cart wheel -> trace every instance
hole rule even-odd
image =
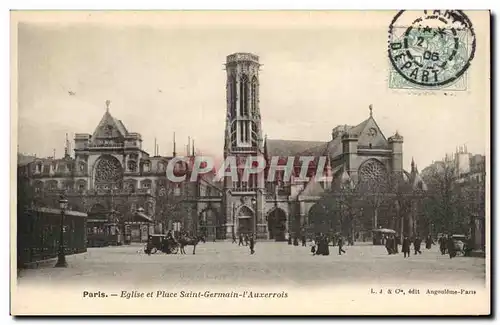
[[[179,249],[179,248],[177,245],[175,248],[174,246],[171,250],[171,254],[177,254]]]
[[[158,252],[156,251],[158,251],[156,247],[153,247],[151,250],[151,254],[154,254]]]

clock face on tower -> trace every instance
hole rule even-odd
[[[372,127],[372,128],[369,129],[367,133],[369,136],[374,137],[377,135],[377,129]]]

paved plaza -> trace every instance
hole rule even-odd
[[[346,246],[347,255],[338,256],[338,247],[330,247],[330,256],[311,256],[310,247],[293,246],[286,243],[266,242],[257,242],[255,255],[249,255],[249,248],[228,242],[206,242],[197,246],[196,255],[192,255],[192,245],[186,248],[187,255],[168,255],[160,253],[149,256],[143,252],[143,245],[96,248],[89,248],[86,253],[67,257],[68,268],[62,269],[52,267],[54,263],[48,263],[35,269],[22,270],[18,277],[20,285],[42,283],[72,284],[125,283],[132,285],[157,284],[186,285],[223,285],[230,284],[247,285],[258,284],[302,286],[342,284],[348,283],[399,284],[437,283],[445,285],[483,284],[485,277],[485,258],[461,257],[450,259],[448,255],[442,256],[435,245],[431,250],[422,249],[423,254],[404,259],[402,254],[388,256],[383,246],[374,246],[367,243],[358,243],[354,246]]]

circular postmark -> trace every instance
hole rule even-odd
[[[389,35],[388,54],[394,70],[403,78],[410,83],[422,86],[435,87],[448,85],[456,81],[466,72],[475,53],[476,39],[472,24],[468,17],[461,10],[424,10],[422,11],[400,11],[394,18],[389,27]]]

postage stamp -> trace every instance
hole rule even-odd
[[[11,146],[11,178],[10,229],[11,315],[234,315],[487,315],[491,313],[490,110],[490,26],[486,11],[400,11],[11,11]],[[466,90],[449,95],[445,89]],[[389,24],[389,49],[386,43]]]
[[[400,11],[393,19],[389,27],[388,54],[391,65],[389,81],[390,88],[411,89],[430,89],[463,90],[467,89],[467,82],[466,73],[475,55],[476,39],[473,26],[469,18],[461,10],[424,10],[422,11]]]

